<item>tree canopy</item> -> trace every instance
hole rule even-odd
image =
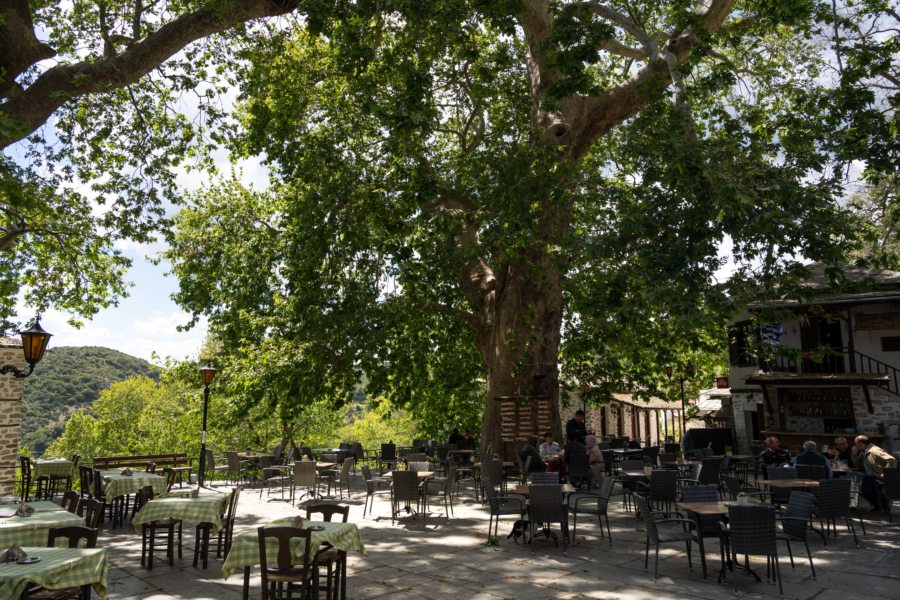
[[[244,375],[247,406],[274,401],[294,406],[347,394],[364,373],[372,387],[400,404],[422,407],[473,407],[472,398],[537,395],[558,399],[560,381],[588,385],[598,402],[615,390],[660,391],[662,363],[682,360],[714,368],[704,356],[725,344],[724,320],[747,295],[786,288],[785,274],[804,258],[836,265],[863,239],[858,218],[840,202],[850,165],[861,164],[874,185],[896,170],[896,5],[885,1],[741,0],[567,2],[450,0],[396,2],[234,3],[212,9],[207,5],[128,5],[112,15],[102,4],[64,24],[57,6],[35,13],[54,25],[52,38],[61,48],[87,47],[76,63],[43,71],[33,61],[1,107],[7,120],[36,124],[16,111],[25,96],[74,73],[41,116],[56,112],[61,149],[51,159],[71,162],[78,177],[102,180],[139,224],[167,197],[177,201],[172,169],[208,164],[211,148],[226,147],[236,157],[261,157],[272,170],[270,188],[251,191],[228,179],[211,183],[176,218],[169,256],[181,283],[177,301],[197,316],[206,315],[223,344],[224,361]],[[499,448],[496,405],[481,398],[486,441]],[[721,244],[729,244],[736,267],[728,280],[718,281]],[[234,86],[238,111],[227,115],[214,98]],[[196,96],[194,121],[171,105],[188,92]],[[262,14],[285,14],[206,38]],[[163,48],[137,67],[128,61],[150,48]],[[185,52],[154,71],[159,62],[181,48]],[[122,34],[125,22],[140,26]]]

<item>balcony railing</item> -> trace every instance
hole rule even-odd
[[[818,353],[814,358],[813,353],[797,352],[795,356],[785,355],[773,357],[760,365],[761,370],[769,372],[784,372],[810,374],[849,373],[872,373],[888,375],[887,389],[896,395],[900,395],[900,369],[894,366],[855,350],[851,352],[847,347],[837,349],[829,349],[824,353]]]

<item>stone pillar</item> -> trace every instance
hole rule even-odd
[[[0,375],[0,496],[15,495],[15,481],[21,430],[21,409],[24,384],[24,379],[15,377],[11,374]],[[20,340],[0,337],[0,366],[10,364],[20,369],[26,368],[22,347]]]

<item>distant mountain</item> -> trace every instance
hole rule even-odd
[[[27,446],[33,454],[39,454],[63,431],[67,417],[73,410],[92,404],[102,390],[114,383],[135,375],[144,375],[158,380],[159,369],[146,361],[109,348],[87,346],[83,347],[52,347],[36,367],[34,373],[25,380],[22,422],[22,444]]]

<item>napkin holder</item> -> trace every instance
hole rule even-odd
[[[297,516],[291,521],[291,526],[297,528],[302,528],[304,525],[306,520],[301,516]]]
[[[199,488],[195,488],[191,490],[190,495],[191,498],[198,498],[199,496]]]
[[[123,476],[131,476],[133,475],[133,471],[129,468],[126,468],[122,470],[121,473]]]
[[[18,544],[14,544],[6,550],[0,555],[0,563],[7,562],[15,562],[27,558],[27,553]]]
[[[32,515],[36,511],[33,507],[24,502],[17,508],[15,515],[21,517],[27,517]]]

